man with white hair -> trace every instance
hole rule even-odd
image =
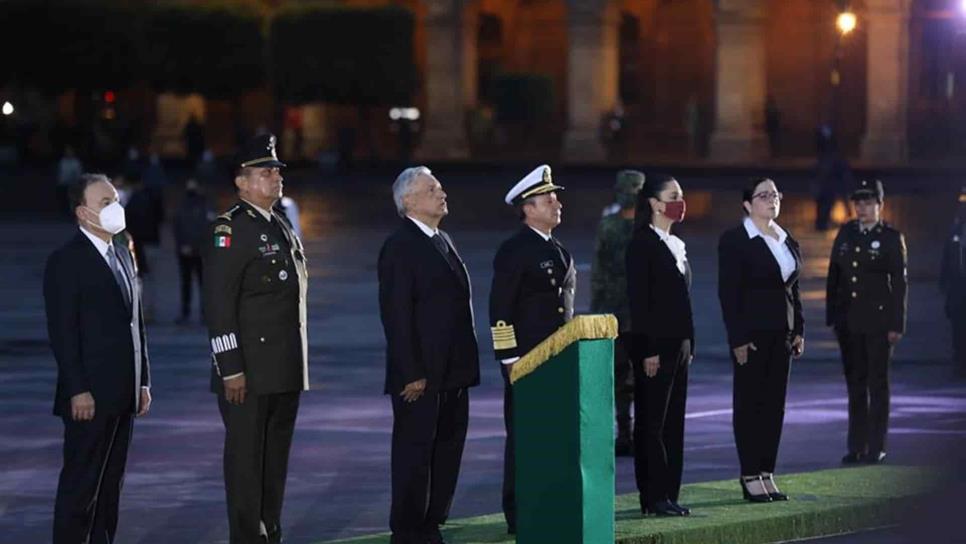
[[[392,495],[390,522],[392,544],[444,544],[439,528],[447,519],[457,481],[468,421],[468,388],[479,384],[479,361],[471,298],[470,278],[451,238],[437,226],[448,213],[446,194],[428,167],[418,166],[405,169],[393,183],[393,198],[402,221],[398,229],[387,238],[379,254],[378,271],[380,312],[386,338],[387,354],[385,393],[391,397],[394,418],[391,455]]]

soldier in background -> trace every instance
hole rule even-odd
[[[614,359],[614,374],[617,432],[615,454],[619,456],[633,456],[631,405],[633,401],[634,385],[632,365],[629,355],[627,334],[630,330],[630,313],[627,299],[625,253],[633,232],[636,198],[645,180],[644,174],[635,170],[623,170],[618,173],[615,187],[617,211],[602,218],[598,227],[591,278],[591,313],[613,313],[618,319],[620,334],[615,342]]]
[[[843,225],[834,241],[827,280],[826,324],[834,328],[841,350],[849,398],[848,452],[841,461],[846,464],[882,462],[885,458],[890,398],[888,373],[893,349],[905,332],[907,298],[906,247],[903,235],[897,230],[881,221],[884,192],[881,182],[862,181],[858,189],[851,195],[857,218]]]
[[[957,214],[945,243],[943,252],[940,281],[940,288],[945,296],[945,312],[952,326],[952,343],[953,359],[959,373],[966,373],[966,185],[959,192]]]

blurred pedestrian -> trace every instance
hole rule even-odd
[[[62,158],[58,161],[57,172],[57,193],[58,211],[66,214],[70,217],[73,217],[73,213],[70,208],[68,195],[71,187],[79,181],[83,171],[83,167],[72,146],[66,144]]]
[[[281,198],[276,204],[276,208],[284,214],[292,226],[293,231],[301,238],[302,236],[302,231],[300,219],[300,214],[298,205],[294,199],[286,195]]]
[[[186,156],[189,164],[193,165],[198,162],[205,148],[205,128],[198,118],[195,114],[191,114],[184,128],[183,133],[185,144]]]
[[[890,403],[889,370],[893,349],[905,333],[907,298],[906,246],[903,234],[881,220],[884,191],[880,181],[863,181],[851,196],[857,218],[842,226],[833,244],[827,279],[826,310],[826,325],[833,327],[840,347],[848,392],[849,418],[847,444],[848,451],[841,461],[846,464],[882,462],[885,458]]]
[[[725,232],[720,238],[718,290],[733,362],[733,425],[741,472],[740,482],[744,498],[751,502],[769,502],[788,498],[778,490],[774,477],[784,417],[791,357],[799,358],[804,352],[804,321],[799,287],[802,259],[799,243],[776,222],[780,212],[782,194],[772,179],[756,178],[742,191],[742,205],[745,215],[741,224]]]
[[[614,361],[614,376],[617,434],[614,453],[619,456],[633,455],[633,443],[631,407],[634,397],[634,380],[629,351],[630,311],[627,298],[625,254],[633,233],[636,198],[645,180],[644,174],[635,170],[623,170],[618,173],[615,188],[618,212],[603,216],[598,227],[591,276],[591,313],[613,313],[618,320],[620,334],[615,342]]]
[[[966,186],[963,186],[958,196],[958,209],[944,247],[940,281],[940,287],[945,297],[945,311],[952,328],[952,345],[953,359],[961,373],[966,373]]]
[[[847,160],[834,145],[829,144],[821,153],[817,162],[813,192],[815,197],[816,209],[815,230],[823,232],[829,228],[832,211],[836,202],[845,200],[845,196],[851,191],[854,183],[852,172]]]
[[[134,255],[137,266],[138,278],[142,285],[144,301],[144,318],[149,322],[154,319],[155,303],[153,268],[153,250],[160,244],[160,227],[161,223],[158,217],[154,197],[139,177],[126,178],[132,192],[126,208],[127,224],[127,231],[133,239]]]
[[[180,275],[181,295],[181,311],[176,323],[185,325],[190,320],[192,293],[192,284],[196,279],[200,293],[203,284],[201,254],[202,244],[206,239],[208,223],[216,218],[197,180],[190,178],[185,182],[185,191],[173,221],[173,231]]]
[[[211,149],[205,149],[202,153],[200,159],[195,166],[194,173],[194,177],[202,188],[207,191],[219,188],[221,184],[226,178],[225,173],[219,163],[216,159]]]

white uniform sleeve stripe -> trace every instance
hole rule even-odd
[[[231,349],[237,349],[238,346],[237,343],[236,337],[234,333],[230,333],[229,337],[231,345]]]
[[[210,341],[211,345],[211,348],[213,353],[217,353],[217,350],[216,341],[213,337]]]
[[[218,353],[222,353],[227,350],[225,350],[225,348],[223,338],[219,337],[217,340],[218,349]]]

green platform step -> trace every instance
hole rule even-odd
[[[791,498],[788,502],[753,504],[743,501],[737,479],[685,485],[682,492],[681,503],[692,508],[693,514],[688,518],[641,518],[636,494],[618,496],[615,503],[616,519],[615,543],[624,544],[698,544],[735,543],[750,544],[778,542],[871,529],[893,524],[895,508],[905,499],[929,491],[928,471],[924,468],[882,465],[828,470],[779,476],[778,482]],[[479,544],[514,543],[513,538],[507,534],[502,514],[495,514],[470,518],[451,520],[442,531],[450,544]],[[382,534],[328,542],[343,544],[385,544],[389,542],[388,532]]]

